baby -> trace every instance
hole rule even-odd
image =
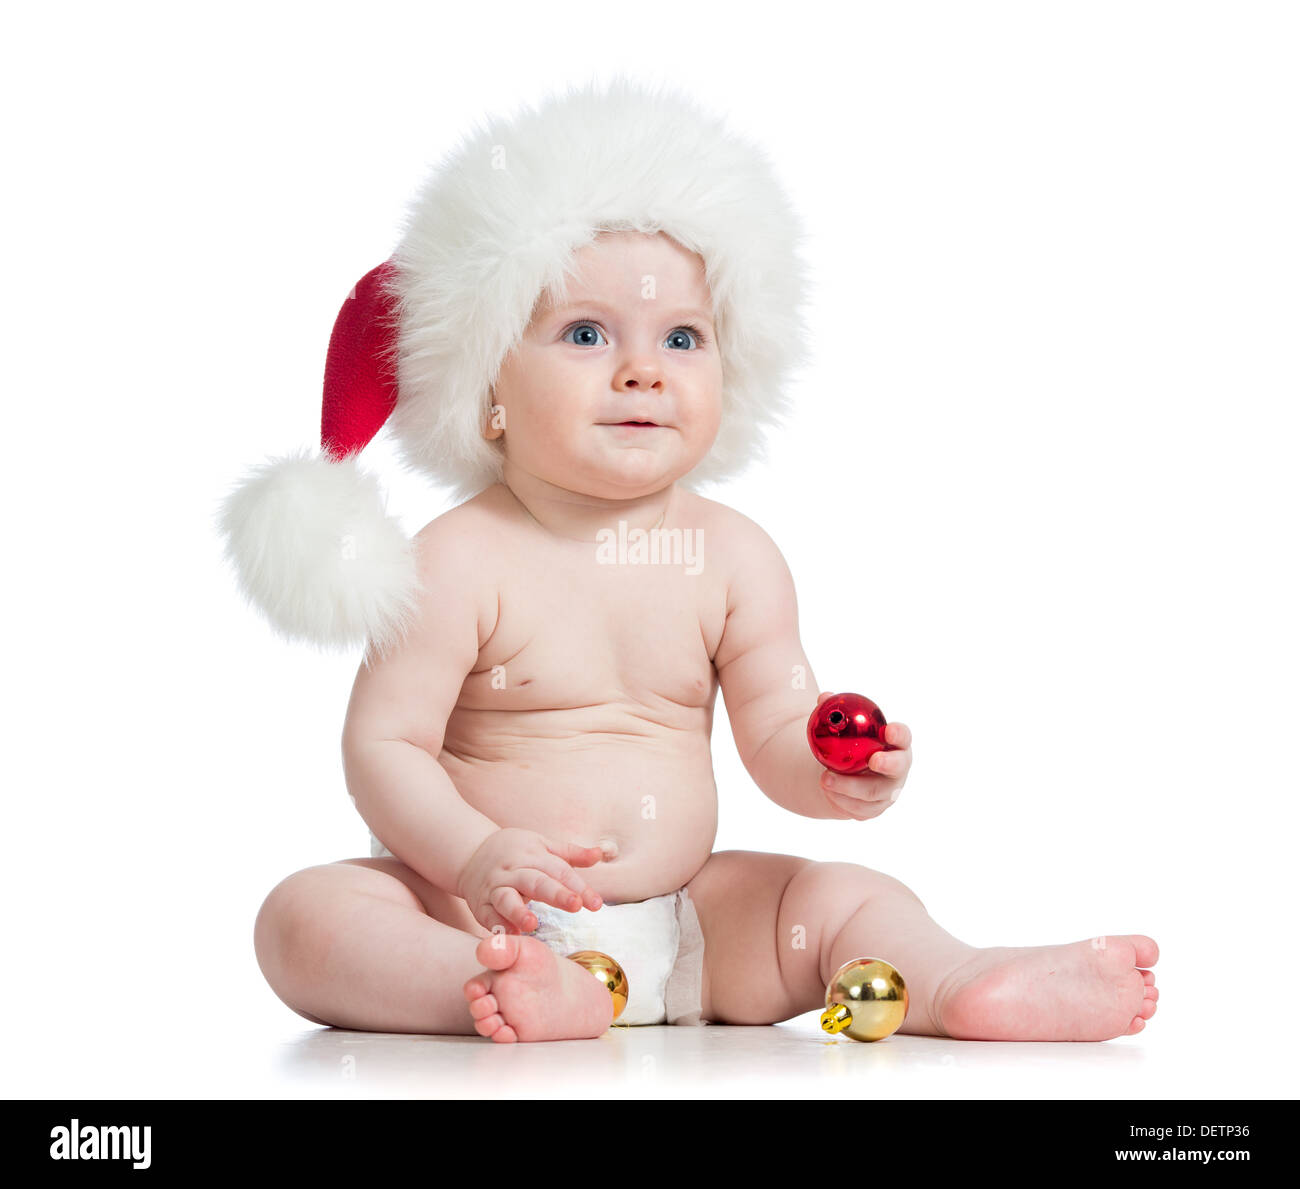
[[[637,1022],[768,1024],[822,1007],[829,977],[850,958],[883,957],[904,974],[911,998],[902,1033],[982,1040],[1100,1040],[1137,1033],[1156,1010],[1156,942],[1144,935],[1106,936],[1046,947],[972,947],[946,932],[898,879],[855,864],[713,848],[718,806],[710,752],[713,702],[720,685],[740,756],[762,793],[795,815],[849,822],[878,817],[896,801],[911,766],[911,731],[899,722],[884,729],[893,750],[876,754],[862,776],[831,775],[811,755],[804,727],[820,696],[798,635],[795,588],[780,551],[755,522],[678,484],[710,451],[721,427],[725,370],[705,260],[662,231],[608,230],[577,251],[563,302],[544,292],[498,375],[480,434],[503,452],[502,479],[428,524],[413,542],[422,597],[402,645],[367,657],[356,677],[342,738],[346,785],[384,853],[305,869],[282,881],[267,897],[254,927],[257,958],[276,995],[308,1021],[350,1029],[480,1036],[503,1042],[599,1037],[614,1021],[614,1001],[603,984],[566,955],[578,921],[628,973],[633,997],[652,982],[659,998]],[[691,542],[694,558],[622,549],[620,541]],[[651,926],[672,942],[651,971]]]

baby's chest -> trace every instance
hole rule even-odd
[[[686,706],[705,706],[711,701],[715,676],[712,661],[725,617],[725,592],[717,591],[706,574],[689,574],[681,568],[625,565],[552,570],[501,585],[498,622],[463,689],[459,705],[509,710],[594,705],[623,697],[648,704],[660,698]]]

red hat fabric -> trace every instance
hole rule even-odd
[[[395,407],[398,391],[394,358],[397,324],[397,302],[392,290],[395,268],[389,260],[369,271],[357,284],[337,316],[329,343],[325,369],[321,429],[321,447],[335,462],[361,450],[375,437]]]

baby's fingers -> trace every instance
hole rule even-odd
[[[576,866],[589,866],[601,861],[605,858],[605,853],[601,847],[584,847],[570,842],[558,843],[546,839],[546,846],[551,853],[558,856],[567,863]]]
[[[866,820],[879,815],[892,803],[887,800],[882,801],[866,800],[838,793],[832,790],[826,790],[825,794],[830,802],[837,808],[846,813],[856,820]]]
[[[521,877],[536,875],[548,876],[579,897],[581,904],[594,912],[601,904],[601,898],[570,866],[557,856],[548,854],[540,856],[533,862],[520,868],[519,873]],[[544,898],[549,902],[570,911],[576,911],[576,907],[571,909],[561,901],[552,900],[549,896],[535,896],[534,899]]]
[[[595,892],[585,886],[570,872],[570,878],[580,886],[574,888],[568,879],[562,880],[538,870],[524,870],[517,873],[517,886],[527,893],[529,899],[550,904],[565,911],[576,912],[585,905],[593,910],[600,906],[600,898]]]
[[[905,724],[898,722],[889,722],[884,728],[883,733],[885,742],[893,747],[905,749],[911,746],[912,740],[912,734],[910,730]]]
[[[835,792],[850,800],[868,804],[887,803],[894,799],[895,789],[887,782],[883,782],[873,769],[870,773],[855,775],[827,771],[821,775],[820,780],[823,789]]]
[[[891,779],[899,779],[906,776],[911,766],[910,753],[904,750],[896,751],[880,751],[873,754],[868,760],[868,770]]]
[[[496,910],[485,904],[481,914],[475,912],[475,918],[482,925],[490,930],[494,935],[515,934],[523,932],[511,922],[502,917]]]
[[[518,928],[520,932],[527,933],[536,929],[539,923],[535,915],[524,901],[518,890],[510,886],[501,886],[492,891],[489,901],[491,907],[497,911],[508,926],[512,925]]]

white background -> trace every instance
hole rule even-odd
[[[781,546],[797,581],[802,639],[821,689],[862,691],[914,731],[914,769],[896,806],[866,824],[800,820],[766,801],[739,764],[720,697],[714,738],[722,817],[716,845],[856,861],[902,878],[944,927],[974,945],[1039,945],[1137,931],[1159,941],[1159,1011],[1141,1034],[1095,1046],[1082,1066],[1061,1046],[955,1044],[946,1064],[919,1057],[909,1094],[1270,1097],[1291,1093],[1295,982],[1297,283],[1300,276],[1297,15],[1286,3],[1019,3],[962,4],[351,5],[69,6],[10,15],[0,69],[6,118],[3,323],[6,332],[5,601],[11,625],[5,767],[11,843],[4,873],[8,1095],[269,1096],[328,1092],[276,1053],[316,1030],[274,998],[253,959],[252,920],[273,884],[299,868],[369,852],[340,774],[339,733],[358,658],[284,644],[240,601],[212,522],[218,501],[251,462],[317,441],[325,348],[335,314],[354,282],[393,250],[405,203],[430,166],[482,115],[615,70],[679,84],[766,147],[808,226],[814,361],[793,387],[797,412],[763,468],[709,494],[757,519]],[[379,440],[363,455],[411,532],[450,505]],[[780,1091],[780,1064],[762,1067],[745,1092]],[[778,1029],[789,1038],[817,1037],[814,1015]]]

